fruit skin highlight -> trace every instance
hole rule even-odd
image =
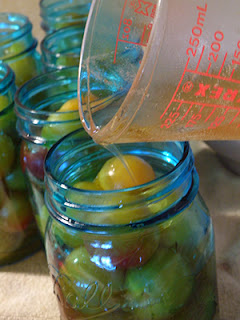
[[[115,157],[108,160],[104,165],[98,174],[96,179],[103,190],[115,190],[129,188],[147,183],[148,182],[155,179],[155,174],[152,168],[146,161],[139,157],[131,155],[124,155],[123,160],[126,165],[126,167],[120,159]]]

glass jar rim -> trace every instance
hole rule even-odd
[[[30,47],[26,48],[24,51],[20,52],[17,54],[4,58],[2,58],[2,61],[6,63],[12,62],[12,61],[17,59],[20,58],[21,58],[25,55],[27,55],[35,50],[38,44],[38,41],[34,38],[33,37],[33,42],[32,42]]]
[[[47,34],[40,44],[41,51],[50,56],[56,57],[60,57],[62,53],[52,51],[52,46],[56,43],[62,40],[65,40],[65,37],[74,36],[74,34],[78,34],[82,33],[82,37],[84,33],[84,28],[80,26],[76,25],[72,25],[74,26],[69,26],[56,30],[49,34]],[[74,55],[72,54],[66,54],[69,55]],[[80,49],[79,47],[79,51],[80,53]]]
[[[0,94],[4,92],[10,85],[14,83],[15,79],[15,75],[11,68],[5,63],[0,63],[0,71],[2,71],[4,77],[0,78]]]
[[[31,32],[32,28],[32,24],[27,16],[24,15],[19,13],[7,12],[0,12],[0,19],[1,23],[4,17],[6,20],[6,24],[9,20],[9,24],[11,22],[15,22],[18,26],[17,30],[16,28],[13,32],[6,33],[5,35],[1,35],[0,39],[0,43],[5,42],[9,40],[8,42],[19,39],[20,38],[26,34],[26,33]],[[0,34],[1,32],[1,27],[0,29]],[[8,38],[11,36],[11,39]]]
[[[55,6],[57,2],[58,5],[62,3],[63,4],[69,3],[73,3],[74,5],[74,1],[76,2],[76,5],[81,6],[82,4],[77,0],[68,0],[69,1],[63,0],[50,0],[50,2],[49,4],[49,0],[40,0],[39,5],[42,10],[46,9],[46,10],[50,8]],[[90,1],[92,0],[85,0],[84,4],[83,5],[85,5],[92,2]]]
[[[70,1],[62,0],[50,0],[50,4],[48,2],[49,0],[40,0],[40,15],[42,18],[50,23],[59,22],[71,22],[73,21],[78,22],[82,22],[86,20],[86,16],[64,16],[58,13],[64,11],[62,10],[76,9],[85,8],[91,4],[91,0],[83,0],[80,2],[77,0],[68,0]],[[69,4],[69,6],[66,5]]]
[[[64,204],[65,208],[75,209],[89,212],[89,214],[99,212],[103,214],[106,213],[106,208],[111,211],[119,207],[114,205],[109,205],[109,209],[104,203],[102,206],[103,210],[99,210],[101,207],[83,204],[77,205],[73,202],[68,203],[68,200],[63,195],[70,191],[76,192],[81,199],[94,198],[98,198],[102,201],[100,197],[103,196],[107,199],[107,197],[121,192],[121,195],[137,191],[141,194],[145,194],[145,198],[140,199],[136,197],[136,203],[131,201],[129,209],[135,204],[139,205],[144,204],[144,201],[154,201],[156,200],[145,191],[153,189],[154,193],[157,186],[162,183],[163,188],[157,193],[164,195],[173,191],[183,176],[183,171],[186,176],[186,170],[189,170],[187,187],[182,197],[177,200],[174,206],[170,205],[162,211],[157,214],[153,214],[140,220],[130,222],[117,225],[119,228],[126,227],[134,228],[139,227],[143,224],[149,226],[160,221],[162,222],[168,220],[171,216],[175,215],[190,206],[198,191],[198,176],[194,167],[192,151],[188,142],[176,142],[182,146],[182,156],[173,168],[164,174],[149,182],[135,187],[118,190],[102,191],[77,189],[69,185],[62,181],[59,181],[57,176],[52,170],[51,158],[54,154],[54,152],[58,152],[58,147],[67,139],[74,140],[74,136],[85,129],[81,129],[73,132],[59,140],[48,152],[45,162],[45,182],[46,186],[45,201],[49,210],[51,215],[62,223],[74,228],[89,230],[100,230],[101,233],[105,227],[108,229],[117,226],[114,224],[98,225],[91,223],[80,221],[70,215],[66,215],[65,211],[55,209],[59,206],[58,200],[64,198]],[[84,148],[88,144],[83,142],[80,147]],[[52,190],[58,194],[53,196],[51,194]],[[58,162],[56,166],[56,159],[54,159],[56,167],[61,166]],[[95,143],[89,139],[90,142],[89,147]],[[163,186],[165,181],[168,186]],[[169,144],[174,144],[175,142],[169,142]]]
[[[39,92],[43,91],[49,87],[43,84],[46,82],[43,80],[52,78],[55,79],[58,75],[63,80],[67,82],[72,80],[67,78],[64,80],[67,74],[76,71],[77,75],[78,68],[75,66],[69,67],[62,69],[57,69],[38,75],[27,82],[17,89],[15,96],[15,111],[18,117],[24,120],[29,118],[33,118],[33,120],[38,116],[49,116],[57,114],[55,111],[37,110],[26,106],[22,100],[23,97],[25,97],[25,93],[31,92],[31,96],[34,96],[34,94],[38,94]],[[58,112],[59,116],[66,113],[75,115],[79,111],[64,111],[62,112]],[[50,121],[43,120],[39,120],[39,124],[48,124]],[[63,123],[70,120],[60,121],[62,124]],[[53,121],[50,123],[55,123],[59,121]]]

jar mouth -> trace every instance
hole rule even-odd
[[[54,70],[37,76],[27,82],[18,89],[15,95],[15,112],[17,116],[17,128],[20,135],[28,140],[33,140],[33,142],[40,144],[45,144],[48,140],[41,136],[41,132],[43,127],[50,124],[54,126],[62,126],[67,123],[80,123],[78,110],[68,111],[57,111],[66,101],[77,97],[77,81],[78,67],[70,67],[60,70]]]
[[[24,120],[31,118],[34,120],[38,115],[41,117],[49,116],[56,113],[56,110],[45,110],[46,106],[42,104],[42,100],[35,101],[35,104],[31,104],[31,99],[34,99],[35,96],[40,95],[49,88],[49,83],[46,83],[46,80],[51,80],[52,87],[54,88],[58,86],[64,85],[66,86],[71,83],[72,79],[77,74],[78,70],[76,67],[70,67],[63,70],[54,70],[37,76],[28,81],[18,89],[15,96],[16,110],[17,115]],[[43,119],[38,120],[42,121],[44,125],[47,121]],[[67,111],[70,113],[75,113],[78,111]],[[59,112],[59,114],[64,114],[67,112]],[[42,105],[42,108],[39,107]]]
[[[23,39],[29,35],[30,38],[25,41],[31,40],[31,36],[32,24],[28,18],[24,15],[15,13],[7,13],[2,12],[4,13],[0,13],[0,36],[1,52],[5,50],[11,45],[22,39]],[[32,45],[32,40],[31,43]],[[4,53],[3,56],[4,58]]]
[[[55,31],[44,38],[41,43],[40,46],[42,54],[42,60],[44,64],[53,68],[58,68],[56,65],[58,61],[56,60],[62,57],[77,58],[79,59],[82,41],[84,30],[81,26],[70,26]],[[80,63],[78,61],[77,65]]]
[[[11,68],[6,64],[4,63],[0,63],[0,95],[4,94],[9,87],[10,86],[14,83],[15,79],[15,75]]]
[[[58,1],[54,0],[41,0],[40,3],[40,11],[41,9],[40,15],[44,18],[50,21],[61,21],[61,19],[64,19],[64,21],[72,21],[72,19],[75,21],[81,21],[86,19],[86,17],[80,17],[64,16],[65,14],[69,12],[73,12],[77,14],[82,9],[88,8],[87,9],[87,11],[89,11],[91,2],[91,0],[84,0],[80,2],[76,0],[69,0],[71,1],[61,0]]]
[[[114,226],[104,220],[104,216],[114,211],[124,208],[133,212],[144,209],[147,203],[151,210],[141,211],[141,218],[131,219],[128,223],[124,220],[117,223],[120,227],[126,226],[135,227],[144,223],[150,224],[159,220],[163,221],[176,214],[191,204],[198,190],[198,182],[193,163],[193,156],[189,144],[180,142],[154,143],[121,144],[121,149],[124,153],[137,155],[139,154],[148,160],[152,158],[152,163],[156,166],[156,170],[165,170],[162,174],[158,172],[156,179],[142,185],[130,188],[118,190],[100,191],[77,189],[73,187],[74,183],[74,170],[81,172],[90,168],[89,164],[97,156],[101,166],[109,155],[105,158],[106,152],[104,148],[100,151],[101,147],[95,144],[88,136],[78,140],[77,135],[81,136],[82,129],[71,134],[62,139],[51,148],[46,158],[45,163],[46,202],[50,212],[54,217],[63,223],[73,227],[91,229],[101,227],[109,227]],[[127,199],[126,204],[124,201],[109,203],[107,199],[118,197],[120,194],[120,199]],[[179,160],[169,153],[166,149],[172,146],[175,153],[179,155]],[[163,206],[160,211],[158,204],[161,201],[165,201]],[[92,150],[93,154],[86,155],[87,150]],[[160,168],[160,161],[164,161],[163,167]],[[87,217],[80,214],[87,211]],[[66,146],[71,143],[71,150]],[[91,222],[91,214],[94,218]],[[97,166],[94,161],[93,167]],[[98,151],[93,151],[95,147]],[[138,152],[133,148],[138,148]],[[163,168],[169,164],[168,168]],[[77,141],[80,146],[77,146]]]

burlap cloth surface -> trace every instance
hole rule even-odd
[[[195,162],[200,178],[200,191],[210,211],[214,224],[216,244],[218,285],[221,320],[240,320],[240,177],[235,175],[223,167],[213,151],[202,142],[191,143],[195,156]],[[53,293],[53,288],[52,281],[49,275],[44,251],[40,251],[34,255],[16,264],[6,267],[0,268],[0,320],[60,320],[56,298]],[[0,12],[18,12],[23,13],[29,17],[33,24],[33,34],[40,40],[43,38],[44,34],[40,27],[39,0],[0,0]],[[196,315],[194,320],[198,320]]]

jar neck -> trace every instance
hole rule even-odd
[[[80,124],[78,111],[72,111],[56,112],[66,101],[76,97],[77,95],[77,81],[78,67],[73,67],[60,70],[55,70],[36,77],[26,83],[17,90],[15,97],[15,111],[17,115],[17,129],[20,136],[26,140],[39,145],[51,145],[61,137],[56,134],[55,139],[49,141],[49,139],[43,136],[43,128],[48,126],[55,132],[64,134],[64,125],[71,123],[76,130]]]
[[[69,26],[71,27],[66,27],[56,31],[46,36],[43,40],[40,45],[42,54],[42,59],[44,66],[45,64],[45,69],[56,69],[56,68],[60,69],[67,66],[76,65],[78,66],[82,40],[84,32],[84,28],[77,26]]]
[[[32,24],[26,16],[20,14],[12,13],[0,13],[1,24],[0,29],[0,59],[8,62],[20,55],[24,54],[33,48],[36,48],[37,44],[37,40],[33,37],[32,32]]]
[[[186,208],[190,206],[198,191],[199,182],[194,163],[193,155],[188,143],[149,143],[118,145],[122,153],[137,154],[142,155],[152,162],[158,178],[146,184],[128,189],[109,191],[96,191],[82,190],[72,187],[75,179],[82,175],[87,182],[91,178],[86,176],[86,172],[96,167],[98,162],[103,164],[110,155],[105,149],[93,142],[90,138],[82,137],[83,130],[72,134],[53,146],[47,155],[45,171],[46,187],[45,199],[50,213],[54,218],[67,225],[86,230],[99,229],[101,233],[107,228],[116,227],[116,223],[108,222],[108,218],[121,212],[127,215],[128,222],[124,220],[118,221],[117,227],[126,227],[134,228],[166,221]]]
[[[69,26],[74,24],[85,25],[90,8],[91,4],[91,0],[81,0],[80,2],[77,0],[40,0],[40,15],[42,18],[41,26],[48,34],[63,27]]]
[[[7,65],[3,63],[0,63],[0,95],[5,95],[9,96],[9,92],[10,94],[11,92],[10,96],[13,98],[13,93],[15,90],[15,77],[14,73],[11,68]],[[12,102],[12,98],[10,102]]]
[[[68,11],[73,12],[73,10],[77,13],[78,13],[80,8],[84,8],[87,5],[90,9],[91,1],[92,0],[81,0],[79,3],[79,0],[41,0],[40,3],[40,15],[44,18],[56,18],[56,16],[60,16],[67,13]]]

